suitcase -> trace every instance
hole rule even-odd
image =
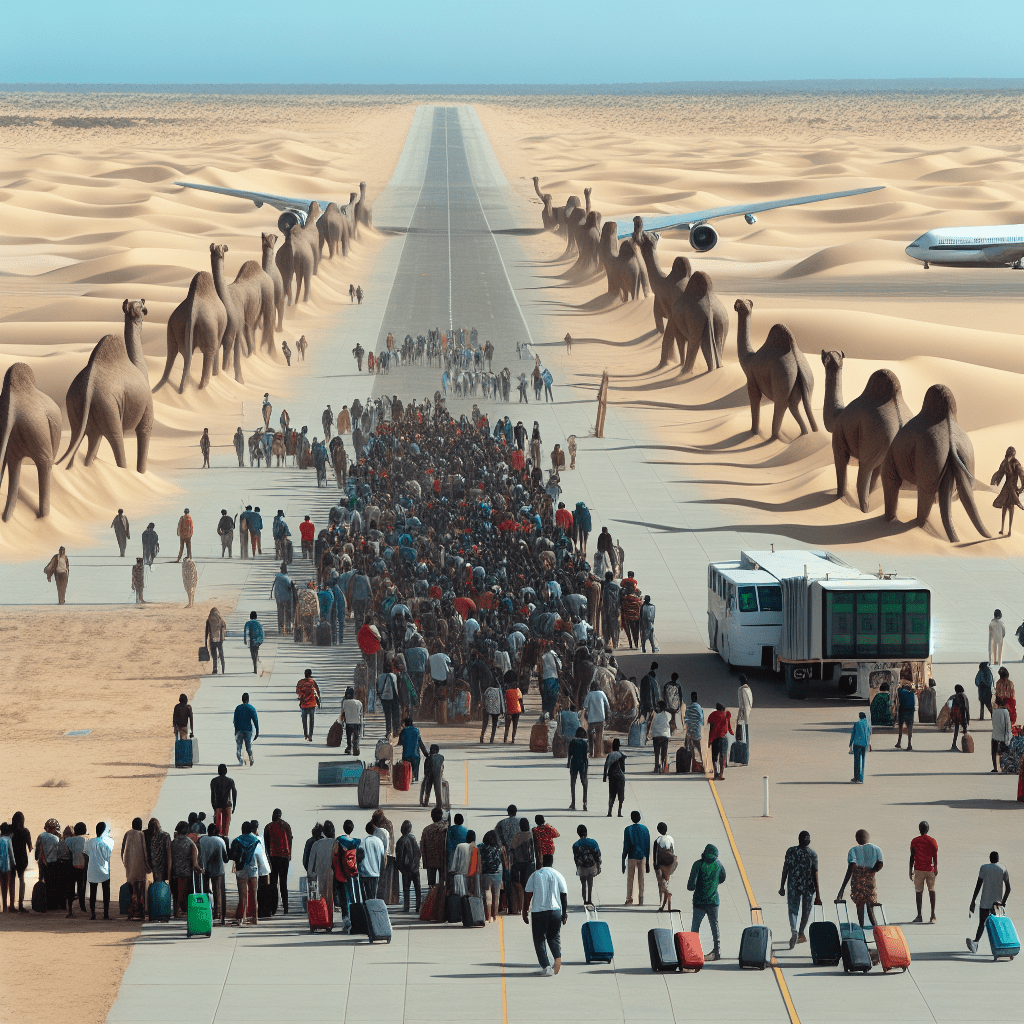
[[[269,879],[260,879],[257,889],[257,919],[264,919],[274,916],[278,909],[278,886],[269,884]]]
[[[332,931],[332,924],[326,899],[320,897],[318,883],[307,879],[307,886],[306,909],[310,932],[312,933],[321,928],[329,932]]]
[[[961,751],[968,754],[973,754],[975,749],[973,737],[970,733],[964,732],[961,739]]]
[[[315,646],[331,646],[333,641],[333,634],[331,624],[327,621],[322,621],[317,624],[315,631]]]
[[[600,920],[593,904],[584,904],[586,919],[581,929],[583,946],[587,965],[594,962],[611,963],[614,957],[614,950],[609,927],[607,923]]]
[[[655,928],[648,931],[648,939],[651,968],[653,972],[673,972],[679,970],[679,958],[676,948],[674,936],[670,928]]]
[[[559,715],[559,732],[567,741],[575,737],[576,731],[580,726],[580,717],[578,712],[567,710],[562,710]]]
[[[150,921],[169,921],[171,914],[171,895],[168,883],[163,881],[156,881],[149,886],[147,895],[148,905],[148,915]]]
[[[360,775],[358,786],[358,807],[366,809],[371,808],[375,809],[379,806],[380,786],[381,777],[379,773],[367,767]]]
[[[703,966],[705,961],[699,933],[680,930],[673,937],[681,971],[689,971],[698,972]],[[680,928],[683,928],[682,911],[678,911],[680,923]]]
[[[905,936],[900,926],[888,926],[885,919],[884,910],[881,904],[875,904],[882,916],[883,925],[873,927],[873,934],[881,966],[884,974],[893,969],[900,969],[905,972],[911,963],[911,956]]]
[[[204,935],[212,938],[212,925],[213,919],[212,900],[210,895],[202,892],[197,875],[193,880],[194,891],[186,897],[186,938],[190,938],[194,935]]]
[[[835,924],[824,920],[818,921],[812,921],[808,929],[808,937],[812,962],[816,966],[837,966],[842,958],[841,943],[839,931]]]
[[[410,790],[412,777],[412,764],[408,761],[402,760],[395,764],[393,770],[393,786],[396,791],[406,791]]]
[[[369,942],[385,941],[390,943],[392,935],[391,925],[387,907],[383,900],[377,899],[370,899],[359,905],[363,908],[365,926],[364,930]]]
[[[692,758],[692,753],[685,743],[677,749],[676,757],[675,770],[677,774],[688,774],[690,770]]]
[[[567,749],[568,743],[565,737],[560,732],[556,732],[552,740],[551,747],[551,754],[557,759],[564,759],[567,755]]]
[[[872,963],[861,925],[850,923],[848,907],[845,900],[835,900],[839,922],[841,942],[841,955],[844,973],[862,972],[867,974],[871,969]],[[838,905],[843,907],[846,918],[845,923],[839,915]]]
[[[706,774],[704,766],[702,761],[696,757],[692,757],[690,773],[704,775]]]
[[[449,785],[447,780],[442,779],[442,807],[446,810],[450,810],[451,806]]]
[[[119,889],[118,893],[119,915],[125,917],[132,913],[132,904],[134,892],[131,883],[125,882]]]
[[[542,719],[532,727],[530,735],[529,749],[533,752],[548,753],[548,735],[547,722]]]
[[[363,902],[361,882],[358,876],[350,880],[348,893],[349,901],[350,934],[367,934],[366,913],[365,903]]]
[[[462,896],[453,894],[447,896],[445,918],[446,923],[461,923],[462,919]]]
[[[644,723],[641,721],[635,721],[629,730],[627,741],[627,746],[632,747],[641,747],[644,743]]]
[[[461,916],[463,927],[469,928],[485,926],[484,902],[482,898],[466,895],[461,898]]]
[[[730,748],[729,755],[729,762],[745,766],[749,764],[749,755],[748,734],[747,727],[742,725],[737,725],[736,730],[736,737]]]
[[[435,923],[443,922],[445,918],[445,898],[444,887],[441,883],[431,886],[420,907],[419,917],[420,921]]]
[[[740,968],[749,968],[763,970],[768,966],[771,956],[771,930],[764,925],[760,907],[751,907],[752,924],[744,929],[741,935],[741,940],[738,958]]]
[[[307,908],[308,896],[308,880],[307,876],[300,876],[298,882],[300,899],[303,911],[305,912]]]
[[[202,646],[198,648],[198,659],[200,663],[206,663],[210,661],[210,653],[207,647]]]
[[[41,880],[35,883],[31,892],[31,908],[34,913],[45,913],[47,910],[47,888],[45,883]]]
[[[937,709],[936,688],[930,686],[920,691],[918,698],[918,721],[922,724],[935,724],[937,717]]]
[[[345,729],[343,724],[336,720],[331,726],[327,736],[326,745],[329,747],[340,747],[345,735]]]
[[[1005,916],[1005,912],[1001,905],[994,904],[991,915],[986,919],[986,931],[994,961],[1005,957],[1012,960],[1020,951],[1020,942],[1015,928],[1011,920]]]
[[[174,766],[177,768],[192,768],[197,751],[196,748],[196,741],[193,739],[176,739],[174,749]]]

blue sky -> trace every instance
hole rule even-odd
[[[0,79],[6,82],[128,83],[437,84],[583,84],[640,82],[890,78],[1024,77],[1024,2],[1020,0],[861,0],[838,2],[806,0],[617,0],[467,0],[354,3],[276,0],[178,0],[170,2],[107,0],[4,3],[0,56]]]

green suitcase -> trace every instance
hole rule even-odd
[[[186,927],[186,937],[190,938],[194,935],[204,935],[212,938],[212,926],[213,918],[211,896],[200,891],[200,887],[196,878],[194,886],[197,891],[187,896]]]

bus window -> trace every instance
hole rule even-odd
[[[757,612],[758,608],[756,588],[752,586],[742,586],[738,588],[738,604],[740,612]]]
[[[761,612],[778,612],[782,610],[781,587],[777,586],[757,586],[757,593]]]

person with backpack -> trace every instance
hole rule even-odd
[[[311,669],[306,669],[303,677],[296,685],[296,692],[302,718],[304,739],[309,742],[313,742],[313,734],[315,714],[316,710],[321,707],[321,695],[318,684],[313,677]]]
[[[593,879],[601,872],[601,852],[597,841],[589,837],[587,827],[581,823],[577,829],[578,839],[572,846],[574,861],[581,885],[583,905],[593,905]]]
[[[250,766],[254,763],[251,743],[259,737],[259,724],[256,709],[249,702],[249,693],[242,693],[242,703],[236,706],[233,718],[233,724],[236,742],[236,753],[239,765],[243,765],[242,754],[242,748],[244,743]]]
[[[506,711],[506,718],[503,742],[508,743],[511,728],[511,743],[514,744],[520,716],[523,709],[523,696],[518,684],[518,677],[516,672],[510,670],[505,673],[503,683],[505,687],[504,694],[504,699]]]
[[[955,685],[950,711],[950,720],[954,728],[954,735],[950,750],[959,752],[960,748],[957,744],[957,739],[962,729],[966,741],[970,720],[969,704],[963,685]]]
[[[519,820],[519,831],[512,839],[509,845],[509,854],[511,865],[512,891],[516,908],[522,907],[523,902],[523,896],[525,884],[535,869],[535,845],[528,819],[524,817]]]
[[[698,933],[705,915],[711,926],[713,941],[713,949],[707,960],[716,961],[721,959],[718,915],[719,903],[718,886],[726,880],[726,870],[718,859],[718,848],[709,843],[702,854],[701,858],[693,863],[686,888],[693,893],[693,915],[691,925],[691,931]]]
[[[908,740],[907,751],[912,750],[912,740],[914,721],[917,702],[912,680],[903,679],[897,692],[898,734],[895,749],[902,749],[902,739],[904,728],[906,728]]]
[[[611,817],[614,803],[617,797],[619,803],[618,816],[621,818],[625,792],[625,765],[626,757],[621,751],[619,737],[612,740],[612,749],[605,759],[603,775],[603,781],[608,783],[609,791],[607,816]]]
[[[506,712],[506,707],[504,694],[500,686],[495,682],[484,690],[482,697],[482,725],[479,742],[484,744],[488,721],[491,727],[490,742],[493,745],[499,717]]]
[[[336,904],[339,908],[342,919],[342,932],[349,933],[351,926],[349,903],[349,888],[358,876],[358,851],[361,845],[361,840],[353,835],[355,826],[353,821],[346,819],[343,823],[343,834],[338,837],[332,856],[335,880],[334,895]]]
[[[500,844],[496,830],[490,830],[483,836],[483,842],[478,846],[480,887],[484,901],[485,921],[494,921],[498,915],[500,894],[502,886],[504,870],[507,866],[504,849]]]
[[[419,913],[422,898],[420,869],[421,853],[420,846],[412,832],[412,822],[406,819],[401,826],[401,836],[396,844],[395,853],[397,868],[400,873],[403,897],[403,908],[405,913],[410,913],[410,889],[415,890],[415,913]]]
[[[377,694],[380,699],[385,721],[385,737],[389,742],[392,736],[398,736],[400,730],[399,721],[399,714],[400,710],[397,675],[391,670],[393,667],[390,663],[385,666],[388,670],[380,673],[377,680]]]
[[[402,748],[402,759],[411,763],[412,779],[414,783],[419,781],[420,753],[427,755],[428,751],[421,737],[420,729],[416,728],[411,717],[406,717],[398,737],[398,743]]]
[[[288,874],[292,853],[293,837],[290,825],[283,819],[281,809],[274,809],[272,813],[272,821],[264,827],[264,848],[269,859],[270,873],[269,883],[272,889],[279,886],[281,903],[284,915],[288,913]]]
[[[293,583],[288,571],[287,562],[281,561],[280,570],[275,576],[272,582],[271,593],[275,600],[277,608],[278,636],[290,635],[293,627],[294,609],[294,598]]]
[[[671,904],[672,894],[668,887],[669,879],[676,869],[678,861],[674,848],[674,839],[667,833],[667,823],[660,822],[657,827],[658,834],[653,843],[653,854],[656,879],[658,884],[661,901],[659,912],[664,911],[671,913]]]
[[[226,864],[229,859],[228,849],[216,823],[208,825],[207,834],[199,837],[199,861],[206,888],[210,889],[212,900],[212,913],[214,918],[219,917],[222,927],[226,922],[226,891],[225,886]]]
[[[311,845],[307,869],[307,893],[312,884],[318,888],[319,898],[326,901],[328,926],[333,928],[335,897],[335,850],[336,844],[335,827],[332,821],[326,819],[322,827],[322,837]]]

